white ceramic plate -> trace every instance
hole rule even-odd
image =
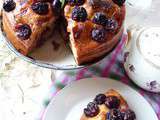
[[[139,94],[134,90],[129,87],[128,86],[114,80],[103,78],[87,78],[89,79],[84,79],[77,82],[74,82],[66,87],[58,93],[50,103],[48,106],[46,111],[42,119],[43,120],[80,120],[80,118],[83,112],[83,110],[89,102],[93,100],[93,99],[97,94],[106,92],[107,90],[112,88],[116,90],[125,98],[131,109],[135,111],[137,118],[137,120],[158,120],[158,119],[154,111],[148,102]]]

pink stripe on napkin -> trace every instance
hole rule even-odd
[[[117,56],[118,56],[122,49],[122,47],[126,41],[127,37],[127,35],[123,35],[122,39],[122,43],[121,41],[120,43],[117,47],[113,53],[112,58],[111,58],[109,63],[107,64],[106,62],[106,66],[103,71],[102,74],[103,77],[108,77],[109,73],[110,70],[115,63],[116,61]],[[107,60],[107,62],[108,62],[108,61]]]

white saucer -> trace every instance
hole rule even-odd
[[[135,111],[137,119],[135,120],[158,120],[156,114],[148,102],[138,93],[134,90],[129,87],[128,86],[114,80],[103,78],[86,78],[88,79],[83,79],[77,82],[73,82],[73,83],[67,86],[58,93],[50,103],[48,106],[46,111],[42,119],[43,120],[80,120],[80,118],[83,112],[83,110],[89,102],[93,100],[93,99],[97,94],[106,92],[107,90],[112,88],[113,89],[117,90],[126,100],[132,110]]]

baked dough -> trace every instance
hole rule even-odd
[[[28,0],[24,2],[23,0],[13,0],[16,4],[15,9],[9,12],[3,10],[2,15],[3,29],[6,34],[6,36],[17,50],[22,54],[26,55],[35,49],[39,44],[44,42],[46,38],[48,38],[52,33],[54,29],[54,25],[58,18],[59,18],[60,14],[64,14],[64,19],[66,19],[67,25],[66,29],[69,34],[69,43],[73,53],[75,60],[78,65],[82,65],[96,61],[110,52],[118,43],[123,33],[123,24],[125,17],[125,5],[118,5],[111,0],[99,0],[102,6],[94,7],[96,6],[91,5],[91,1],[95,0],[84,0],[83,4],[77,7],[82,7],[86,10],[87,14],[87,19],[83,21],[76,21],[72,19],[73,9],[78,5],[71,5],[67,3],[64,7],[64,11],[63,11],[57,15],[57,12],[54,10],[51,2],[47,1],[46,2],[48,5],[48,13],[43,15],[37,14],[31,7],[35,0]],[[92,32],[94,28],[99,29],[105,27],[101,25],[94,23],[92,19],[97,13],[102,13],[109,19],[113,19],[116,21],[117,25],[116,29],[112,30],[105,30],[105,36],[103,42],[95,41],[92,36]],[[17,26],[27,24],[30,28],[31,34],[28,38],[24,40],[17,36]],[[80,1],[82,0],[77,0]]]

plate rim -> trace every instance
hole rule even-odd
[[[53,96],[50,102],[47,106],[42,116],[41,115],[41,120],[47,120],[45,119],[47,114],[47,113],[49,110],[51,105],[53,105],[54,101],[58,95],[59,96],[61,93],[62,95],[66,88],[67,89],[71,89],[72,86],[76,86],[76,85],[81,83],[79,82],[86,81],[91,81],[92,80],[94,81],[97,80],[95,81],[102,80],[100,81],[109,80],[110,82],[113,81],[117,83],[122,85],[122,84],[128,88],[126,89],[129,89],[136,93],[136,95],[140,96],[145,102],[146,100],[146,102],[148,105],[153,111],[157,120],[158,120],[158,117],[155,111],[151,105],[152,104],[148,104],[150,103],[139,93],[134,89],[128,85],[124,83],[111,78],[99,77],[95,77],[91,78],[84,78],[77,81],[73,81],[60,90],[54,97]]]

